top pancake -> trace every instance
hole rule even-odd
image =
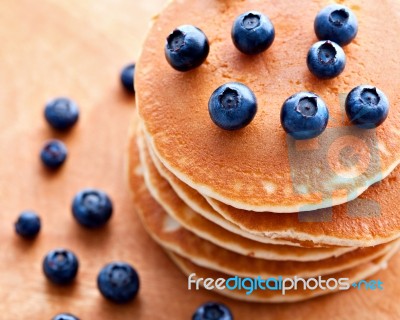
[[[237,208],[256,211],[291,212],[329,207],[352,200],[373,183],[382,179],[391,172],[400,160],[400,90],[400,65],[395,54],[400,48],[400,38],[396,35],[400,27],[400,2],[393,0],[382,2],[367,1],[360,6],[358,1],[346,1],[346,5],[354,11],[359,21],[359,32],[353,43],[346,47],[347,65],[343,74],[333,80],[321,81],[311,75],[307,68],[306,57],[309,48],[317,40],[313,30],[313,21],[318,11],[331,2],[325,0],[261,1],[181,0],[172,2],[155,21],[144,45],[141,57],[137,65],[135,79],[137,105],[152,147],[163,164],[180,179],[201,193]],[[318,138],[299,143],[286,136],[280,124],[280,107],[290,95],[303,90],[318,93],[329,106],[330,118],[327,130]],[[252,123],[241,131],[227,132],[215,126],[208,114],[208,100],[214,90],[222,84],[231,81],[242,82],[251,88],[258,98],[259,111]],[[378,130],[357,130],[350,126],[343,111],[342,103],[346,93],[359,84],[372,84],[384,91],[391,102],[389,117]],[[182,74],[170,67],[164,56],[165,39],[174,28],[183,24],[192,24],[202,29],[210,40],[210,53],[203,66]],[[276,29],[275,42],[267,52],[256,56],[245,56],[235,48],[230,37],[230,30],[235,17],[248,10],[258,10],[269,16]]]

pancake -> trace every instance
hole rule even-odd
[[[274,213],[257,213],[240,210],[210,198],[206,198],[210,205],[226,219],[247,231],[259,235],[264,235],[280,239],[294,238],[303,241],[311,241],[318,244],[361,247],[376,245],[397,239],[400,235],[400,217],[397,210],[400,199],[397,191],[400,186],[400,167],[397,167],[390,177],[370,188],[358,198],[346,204],[327,209],[321,209],[315,212],[303,212],[295,214],[287,214],[271,219]]]
[[[400,1],[393,0],[377,3],[373,1],[362,2],[351,0],[345,2],[358,16],[359,32],[354,42],[344,48],[347,58],[346,69],[338,78],[324,81],[315,78],[307,69],[306,56],[311,45],[317,41],[313,28],[313,22],[317,12],[331,2],[327,0],[261,1],[180,0],[171,2],[155,20],[146,40],[136,68],[135,81],[137,106],[150,142],[157,156],[165,166],[181,180],[204,195],[243,210],[278,212],[309,211],[333,206],[353,200],[371,185],[387,176],[400,161],[400,65],[395,54],[400,49],[400,37],[396,34],[400,27]],[[312,91],[321,96],[329,108],[330,118],[326,131],[318,138],[298,143],[287,137],[280,123],[280,108],[288,97],[299,91]],[[253,90],[258,100],[259,110],[253,122],[246,128],[232,132],[225,131],[214,125],[209,116],[207,105],[212,92],[221,85],[231,81],[242,82]],[[165,39],[172,30],[181,24],[192,24],[203,30],[210,41],[210,53],[205,63],[197,69],[185,73],[177,72],[167,62],[164,55]],[[343,98],[354,87],[365,83],[375,85],[388,95],[391,107],[387,120],[377,130],[359,130],[351,126],[344,113]],[[276,37],[272,47],[264,53],[254,56],[245,56],[234,47],[230,35],[231,27],[235,17],[248,10],[258,10],[268,15],[275,27]],[[371,39],[379,39],[378,46]]]
[[[317,297],[339,291],[333,291],[317,289],[312,291],[301,288],[301,290],[288,290],[284,296],[277,291],[260,290],[254,291],[250,295],[246,295],[244,290],[214,290],[214,292],[238,300],[244,300],[250,302],[268,302],[279,303],[300,301]],[[378,258],[353,268],[338,273],[327,275],[321,278],[325,280],[329,278],[333,278],[337,279],[342,278],[348,278],[350,284],[367,278],[379,271],[386,268],[388,260],[397,252],[398,247],[394,246],[392,250]],[[174,262],[183,272],[187,276],[188,276],[195,272],[196,276],[194,279],[203,278],[203,279],[210,278],[215,279],[222,278],[226,279],[231,276],[193,264],[190,260],[184,258],[170,251],[166,251]]]
[[[357,248],[303,248],[290,246],[265,244],[245,238],[230,232],[206,219],[194,211],[183,202],[174,191],[166,180],[160,175],[152,161],[141,133],[139,131],[138,136],[139,151],[146,185],[152,196],[164,209],[168,214],[185,228],[189,230],[198,236],[228,250],[244,255],[256,258],[273,260],[312,261],[324,259],[334,256],[338,256],[356,249]],[[136,143],[133,138],[132,143]]]
[[[208,203],[211,207],[204,204],[205,198],[199,193],[181,181],[163,166],[157,158],[153,156],[153,161],[159,171],[168,181],[181,198],[199,213],[216,224],[233,232],[239,228],[241,236],[264,242],[273,241],[289,244],[294,241],[303,246],[346,246],[359,247],[372,246],[394,240],[400,236],[400,216],[396,210],[400,205],[398,194],[400,186],[400,167],[396,168],[388,178],[370,188],[358,198],[346,204],[339,205],[332,208],[308,212],[279,214],[266,212],[260,213],[237,209],[211,198],[206,198]],[[263,241],[261,238],[268,239]]]
[[[131,143],[129,153],[130,157],[129,166],[129,179],[136,210],[150,236],[163,247],[184,257],[201,266],[233,275],[248,277],[263,277],[280,276],[291,277],[296,276],[307,277],[323,275],[341,271],[372,260],[389,251],[392,246],[390,243],[368,248],[361,248],[339,256],[318,261],[303,262],[295,261],[279,261],[258,259],[241,255],[217,246],[210,242],[199,237],[182,227],[177,221],[167,214],[163,208],[153,199],[144,182],[143,171],[138,153],[138,148],[135,143]]]
[[[300,246],[307,247],[309,243],[298,241],[293,241],[291,238],[286,240],[270,238],[247,232],[243,230],[237,225],[226,220],[218,213],[214,210],[204,197],[202,196],[195,190],[185,184],[169,171],[165,167],[157,158],[151,148],[147,144],[147,148],[158,171],[169,183],[176,193],[188,206],[211,222],[231,232],[246,238],[259,242],[269,244],[281,245]],[[312,244],[313,247],[319,246],[316,244]]]

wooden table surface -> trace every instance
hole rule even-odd
[[[231,307],[236,319],[400,319],[399,293],[400,255],[395,256],[388,269],[374,276],[384,282],[384,291],[347,292],[302,303],[286,305],[249,304],[227,299],[205,291],[188,292],[186,279],[145,232],[134,212],[124,175],[124,157],[130,120],[134,111],[134,99],[122,91],[118,78],[121,67],[137,57],[152,15],[160,10],[165,0],[39,0],[2,0],[0,6],[0,216],[0,320],[49,319],[56,313],[67,311],[75,314],[82,319],[150,319],[188,319],[199,304],[209,300],[223,301]],[[97,273],[103,265],[114,260],[131,262],[137,269],[141,278],[141,289],[138,298],[132,303],[120,307],[104,300],[96,288]],[[102,188],[111,195],[115,208],[113,219],[104,230],[88,231],[79,226],[72,217],[70,208],[73,195],[84,187]],[[42,256],[55,247],[65,247],[74,251],[80,259],[80,269],[76,282],[71,286],[57,287],[47,282],[41,271]],[[60,134],[50,129],[43,119],[43,104],[49,99],[63,94],[76,100],[81,108],[81,117],[77,126],[70,133]],[[56,137],[65,141],[69,149],[69,157],[63,168],[52,174],[43,168],[39,160],[38,153],[45,140]],[[15,235],[13,224],[19,212],[25,209],[33,209],[41,215],[43,227],[38,238],[31,242],[22,240]]]

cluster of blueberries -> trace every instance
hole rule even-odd
[[[129,264],[122,262],[112,262],[103,267],[98,275],[97,282],[98,287],[103,296],[111,301],[118,303],[124,303],[130,301],[137,295],[140,282],[136,270]],[[84,227],[93,229],[103,227],[112,216],[113,208],[112,202],[105,192],[95,189],[84,189],[76,194],[72,203],[72,212],[75,219]],[[78,273],[79,263],[77,256],[70,250],[59,248],[49,252],[44,258],[42,265],[45,276],[53,283],[59,285],[66,285],[72,283]],[[61,97],[48,102],[45,107],[44,115],[50,126],[56,130],[63,131],[69,130],[77,123],[79,116],[79,107],[72,99]],[[65,161],[67,157],[67,149],[64,143],[59,140],[51,140],[45,144],[40,154],[43,164],[50,169],[59,168]],[[25,211],[20,214],[15,224],[16,233],[27,239],[34,239],[41,230],[41,220],[37,213],[30,211]],[[133,85],[133,79],[134,65],[128,65],[121,73],[121,82],[128,92],[134,92]],[[54,320],[78,320],[76,316],[66,313],[55,315]]]
[[[50,126],[59,131],[66,131],[72,128],[77,122],[79,118],[79,109],[77,103],[70,99],[65,97],[60,97],[50,101],[46,104],[44,114],[46,119]],[[40,154],[41,160],[46,167],[53,169],[57,169],[64,163],[67,158],[68,152],[66,145],[61,141],[57,139],[54,139],[47,142],[43,147]],[[128,93],[134,93],[134,78],[135,64],[133,63],[124,67],[121,72],[120,75],[121,84]]]
[[[100,271],[97,278],[97,286],[102,295],[109,300],[119,304],[128,302],[134,299],[138,293],[140,285],[138,273],[132,266],[124,262],[111,262],[104,266]],[[72,202],[72,213],[77,222],[86,228],[94,229],[103,227],[111,218],[113,211],[113,205],[109,196],[103,191],[96,189],[84,189],[76,194]],[[63,248],[59,248],[49,252],[44,258],[42,265],[44,274],[48,280],[57,285],[67,285],[73,282],[77,275],[79,267],[79,261],[77,257],[72,251]],[[69,98],[61,97],[53,100],[46,104],[44,113],[47,121],[54,129],[64,131],[73,127],[79,119],[79,109],[76,103]],[[45,145],[40,154],[43,164],[50,169],[54,170],[63,164],[67,155],[67,148],[60,140],[52,140]],[[41,220],[37,213],[32,211],[25,211],[20,214],[15,224],[16,233],[26,239],[33,239],[39,234],[41,227]],[[228,307],[220,303],[214,302],[208,302],[198,307],[193,316],[194,320],[214,319],[225,320],[234,319]],[[134,93],[134,78],[135,64],[129,64],[122,71],[120,75],[122,85],[128,93]],[[75,316],[69,313],[62,313],[53,317],[53,320],[80,320]]]
[[[97,284],[99,289],[103,296],[111,301],[118,303],[125,303],[130,301],[137,295],[139,288],[139,278],[135,269],[127,263],[121,262],[112,262],[103,267],[99,273],[97,279]],[[72,213],[76,220],[84,227],[93,229],[103,227],[111,217],[113,210],[112,202],[106,193],[99,190],[91,189],[86,189],[77,193],[73,200],[72,207]],[[71,251],[63,248],[59,248],[49,252],[44,258],[42,266],[45,276],[53,283],[59,285],[67,285],[73,282],[78,272],[79,264],[78,257]],[[23,237],[31,239],[37,236],[41,227],[41,221],[39,217],[35,212],[27,211],[21,213],[15,225],[16,232]],[[79,319],[72,315],[63,313],[58,315],[53,318],[55,320],[74,320]]]
[[[312,74],[320,79],[331,79],[341,74],[346,66],[346,55],[341,47],[348,44],[356,37],[358,30],[357,18],[351,10],[345,6],[334,4],[326,7],[317,14],[314,23],[314,29],[319,41],[310,48],[306,59],[308,68]],[[208,105],[209,113],[212,120],[219,127],[226,130],[236,130],[247,126],[255,117],[257,110],[257,100],[252,90],[242,83],[229,82],[216,89],[211,96]],[[281,111],[281,123],[284,130],[295,139],[300,140],[315,138],[325,130],[329,119],[329,114],[327,106],[319,96],[311,92],[300,92],[288,98],[283,104]],[[207,58],[209,51],[209,42],[203,31],[193,25],[184,25],[175,29],[167,38],[165,46],[165,56],[170,65],[175,69],[183,72],[188,71],[200,66]],[[346,113],[351,123],[363,129],[372,129],[380,125],[387,117],[389,109],[388,99],[382,91],[371,85],[360,85],[351,90],[347,97],[345,105]],[[233,43],[238,50],[244,54],[251,55],[262,53],[271,46],[275,38],[275,30],[273,24],[267,16],[257,11],[249,11],[238,16],[232,26],[231,35]]]

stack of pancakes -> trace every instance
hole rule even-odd
[[[188,275],[194,273],[200,278],[259,277],[348,278],[351,283],[364,279],[383,267],[399,246],[400,228],[400,168],[395,168],[400,160],[400,66],[394,54],[400,47],[400,38],[395,34],[400,28],[400,2],[392,0],[379,4],[379,14],[385,17],[384,25],[377,17],[377,4],[371,1],[360,6],[355,0],[345,2],[359,18],[359,33],[354,42],[345,49],[348,61],[345,72],[335,80],[323,81],[314,78],[307,69],[305,58],[308,49],[316,40],[313,29],[315,14],[330,1],[262,1],[181,0],[171,2],[154,21],[136,68],[135,80],[137,112],[132,127],[129,148],[129,180],[136,208],[148,232],[169,254],[175,263]],[[288,137],[281,127],[279,117],[281,105],[286,98],[299,91],[312,91],[320,95],[329,106],[330,118],[327,130],[318,138],[299,142]],[[244,129],[232,132],[217,128],[208,116],[208,98],[219,85],[232,81],[242,82],[253,90],[258,100],[258,112],[252,123]],[[183,24],[192,24],[203,30],[210,41],[210,54],[202,66],[189,72],[181,73],[171,68],[164,56],[165,39],[174,28]],[[343,100],[350,89],[361,84],[375,85],[385,92],[391,103],[389,116],[383,125],[375,130],[363,130],[352,127],[345,116]],[[273,46],[265,53],[255,56],[245,56],[236,50],[230,38],[230,28],[235,17],[248,10],[256,10],[267,14],[275,25],[276,37]],[[217,290],[223,294],[243,300],[274,302],[297,301],[332,292],[328,290],[304,290],[300,288],[282,295],[279,291],[258,290],[249,295],[243,290]],[[375,47],[370,39],[379,39],[379,47]]]

